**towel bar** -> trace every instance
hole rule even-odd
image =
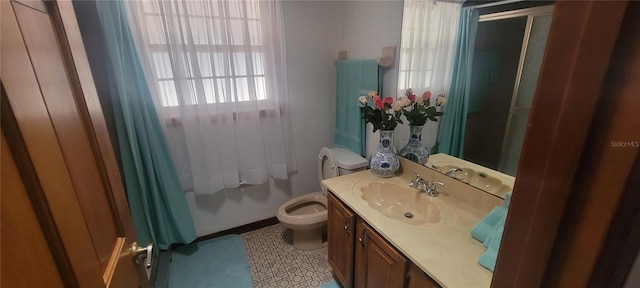
[[[396,50],[397,46],[387,46],[389,47],[384,47],[382,50],[382,55],[377,60],[378,65],[382,67],[388,68],[392,68],[395,66]],[[347,59],[347,51],[340,51],[339,50],[337,59],[334,64],[337,64],[338,61]]]

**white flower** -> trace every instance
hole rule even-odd
[[[404,106],[402,102],[401,101],[398,101],[394,102],[391,106],[394,111],[400,111]]]
[[[416,97],[415,100],[415,102],[419,104],[423,104],[424,100],[424,98],[420,97]]]
[[[368,92],[368,96],[371,98],[372,98],[377,95],[377,92],[372,90]]]
[[[404,96],[399,99],[399,100],[402,104],[403,107],[409,106],[411,104],[411,100],[408,99],[408,97]]]
[[[436,99],[436,104],[437,106],[441,106],[446,105],[447,101],[447,99],[442,95],[438,95]]]
[[[362,95],[364,96],[360,96],[359,99],[360,103],[367,105],[365,104],[367,104],[367,100],[366,96]]]

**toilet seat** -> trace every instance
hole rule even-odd
[[[333,154],[329,148],[323,147],[320,151],[318,158],[319,158],[318,163],[318,171],[319,181],[322,182],[322,180],[331,178],[339,176],[339,172],[338,167],[334,158]]]
[[[281,205],[279,209],[277,217],[280,222],[289,223],[295,223],[296,226],[301,226],[319,223],[327,220],[327,209],[326,211],[327,199],[322,192],[313,192],[293,198]],[[312,213],[301,215],[295,215],[289,214],[287,210],[305,203],[318,203],[325,207],[324,210]]]

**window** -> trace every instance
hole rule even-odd
[[[255,100],[266,100],[263,36],[259,4],[248,1],[187,1],[171,2],[143,1],[141,7],[143,36],[157,85],[161,106],[166,107],[188,105],[239,102]]]
[[[458,21],[462,4],[437,1],[411,0],[405,0],[404,4],[398,82],[399,95],[404,94],[405,89],[412,88],[415,93],[420,94],[428,89],[437,94],[448,93],[453,68],[453,56],[455,52]]]
[[[415,23],[413,22],[403,23],[402,31],[403,35],[400,52],[399,77],[399,83],[407,83],[411,82],[410,77],[419,77],[419,81],[423,83],[432,83],[436,59],[440,43],[438,38],[440,35],[440,19],[441,15],[436,13],[430,13],[426,23],[420,22]],[[411,86],[401,88],[404,89],[411,88]],[[430,87],[419,87],[421,89]]]

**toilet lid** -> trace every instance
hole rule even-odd
[[[339,168],[350,170],[354,170],[362,168],[368,166],[368,160],[359,155],[352,151],[344,148],[336,147],[330,149]]]
[[[329,148],[323,147],[320,152],[318,158],[318,167],[319,179],[320,181],[334,177],[338,177],[339,171],[332,153]]]

